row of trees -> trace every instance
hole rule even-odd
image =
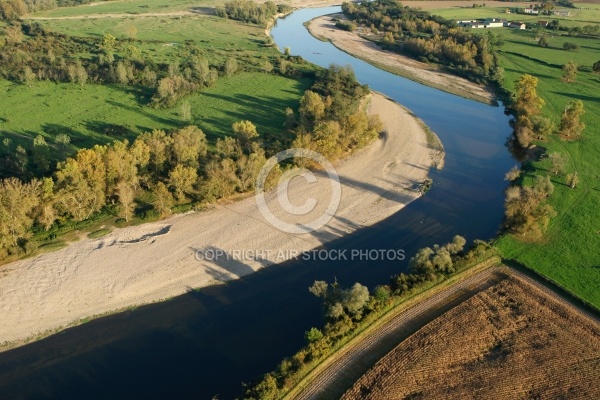
[[[444,64],[455,72],[474,80],[493,80],[496,74],[497,62],[493,49],[501,43],[490,32],[486,35],[476,34],[456,26],[456,22],[443,19],[438,16],[433,16],[424,11],[403,6],[395,0],[376,0],[371,2],[353,3],[343,3],[342,8],[345,15],[355,23],[371,28],[372,32],[379,35],[384,46],[392,50],[405,53],[429,62]]]
[[[271,1],[259,4],[251,0],[235,0],[226,2],[223,7],[216,7],[216,14],[222,17],[265,26],[269,21],[272,18],[279,13],[285,13],[291,11],[291,7],[284,4],[279,4],[277,5]]]
[[[572,140],[580,138],[586,125],[580,121],[584,111],[583,103],[579,100],[573,100],[567,104],[561,116],[560,122],[558,126],[550,119],[542,116],[541,112],[545,101],[539,97],[537,93],[537,89],[538,79],[532,75],[524,74],[516,83],[512,104],[512,108],[515,114],[515,118],[511,122],[514,130],[513,134],[515,142],[523,148],[527,148],[532,144],[534,140],[542,140],[546,138],[551,134],[555,133],[566,139]]]
[[[388,285],[378,285],[371,293],[365,285],[356,283],[350,287],[344,287],[337,282],[316,281],[308,290],[314,295],[322,299],[325,324],[322,329],[314,327],[305,332],[306,345],[294,355],[283,360],[274,372],[266,374],[258,383],[246,389],[243,398],[249,400],[266,400],[280,398],[300,381],[306,372],[310,370],[331,353],[333,349],[344,343],[358,331],[379,318],[392,305],[432,284],[450,276],[456,271],[490,256],[494,253],[489,244],[476,240],[471,250],[465,253],[464,248],[466,242],[464,238],[456,235],[450,243],[420,250],[409,262],[409,271],[392,277]]]
[[[267,150],[270,155],[292,145],[322,150],[333,157],[360,147],[378,134],[379,126],[357,107],[369,89],[358,84],[351,69],[335,66],[318,73],[314,85],[303,96],[297,122],[292,110],[288,110],[288,130],[295,139],[274,143],[259,135],[255,125],[246,120],[233,123],[231,136],[218,139],[210,149],[203,132],[197,126],[189,126],[169,133],[159,130],[143,133],[130,144],[126,139],[108,145],[79,150],[76,154],[59,163],[53,176],[24,182],[13,177],[0,181],[0,222],[7,239],[0,244],[0,257],[31,250],[34,230],[49,230],[69,221],[83,221],[102,211],[113,213],[127,221],[136,214],[136,210],[152,209],[155,216],[167,215],[176,204],[204,203],[253,189],[257,175],[267,159]],[[35,168],[46,169],[51,161],[49,146],[41,136],[34,140],[32,161]],[[280,171],[276,167],[268,179],[267,186],[277,181]],[[27,153],[21,154],[22,163],[27,164]],[[332,143],[335,149],[327,153],[330,145],[323,142]]]
[[[198,127],[190,126],[168,133],[158,130],[142,134],[131,144],[126,140],[103,146],[97,145],[90,149],[81,149],[73,156],[60,163],[53,177],[33,179],[26,183],[14,178],[4,179],[0,185],[0,220],[7,237],[0,245],[3,257],[26,249],[27,240],[31,238],[34,225],[41,229],[50,230],[58,221],[83,221],[107,207],[127,221],[133,216],[137,206],[135,198],[151,198],[151,204],[158,215],[167,215],[175,204],[193,201],[211,201],[229,195],[235,191],[243,192],[251,189],[261,166],[266,162],[265,152],[255,139],[258,135],[253,124],[247,120],[232,125],[235,137],[219,140],[214,151],[209,154],[205,135]]]

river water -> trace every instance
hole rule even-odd
[[[63,399],[126,398],[161,398],[228,399],[240,394],[243,382],[249,382],[272,370],[283,357],[291,355],[303,345],[303,333],[312,326],[321,326],[320,302],[307,292],[307,287],[315,280],[337,280],[346,286],[358,281],[371,286],[387,282],[390,276],[406,269],[408,261],[372,262],[307,262],[299,260],[273,266],[228,284],[184,295],[169,301],[99,319],[23,347],[0,354],[0,398],[59,398]],[[516,164],[504,145],[510,129],[502,108],[482,104],[442,92],[387,73],[335,49],[331,44],[318,41],[307,32],[302,23],[317,16],[339,11],[339,7],[297,11],[278,23],[271,32],[280,49],[289,46],[294,54],[325,67],[332,63],[352,65],[359,81],[405,105],[425,122],[442,140],[446,153],[444,170],[431,172],[435,185],[426,195],[380,223],[328,244],[327,249],[403,249],[409,256],[421,247],[447,241],[455,234],[461,234],[469,240],[493,238],[501,222],[505,171]]]

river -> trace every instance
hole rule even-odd
[[[167,301],[95,320],[31,344],[0,354],[0,398],[59,398],[63,399],[128,398],[161,398],[230,399],[240,394],[243,382],[249,382],[272,370],[283,357],[291,355],[304,344],[303,333],[312,326],[322,326],[319,301],[307,292],[307,287],[315,280],[337,280],[346,286],[358,281],[371,286],[387,282],[390,276],[406,269],[408,262],[306,262],[299,260],[270,267],[226,285],[211,287]],[[336,249],[403,249],[409,256],[421,247],[447,241],[456,233],[470,240],[495,237],[501,221],[505,172],[516,164],[503,144],[511,131],[502,108],[471,101],[389,74],[315,39],[307,32],[302,23],[317,16],[339,11],[339,7],[300,10],[278,22],[271,32],[280,49],[290,47],[293,53],[322,66],[334,63],[353,66],[359,81],[387,95],[410,109],[438,134],[446,150],[444,170],[431,172],[434,186],[426,195],[380,223],[330,243],[325,247]]]

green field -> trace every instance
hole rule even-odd
[[[311,84],[310,79],[296,79],[258,72],[247,72],[231,77],[220,76],[215,86],[187,97],[171,109],[155,109],[147,106],[152,93],[148,88],[114,85],[104,85],[89,83],[82,87],[76,85],[38,81],[31,87],[8,81],[0,81],[0,139],[7,137],[29,149],[33,137],[42,134],[51,144],[58,133],[68,133],[75,149],[124,138],[112,136],[109,131],[112,124],[126,127],[130,133],[124,136],[131,140],[142,132],[153,129],[173,129],[189,124],[199,125],[210,139],[230,133],[232,123],[242,119],[251,119],[261,133],[276,134],[282,132],[285,107],[297,108],[300,97]],[[106,33],[117,37],[117,51],[122,53],[129,43],[140,49],[143,59],[159,63],[169,63],[199,54],[213,66],[221,67],[225,59],[234,56],[241,67],[248,71],[260,71],[265,61],[280,54],[275,47],[265,45],[267,40],[262,27],[207,15],[132,17],[84,19],[35,20],[48,30],[78,37],[102,38]],[[188,1],[136,0],[108,2],[93,6],[88,5],[61,8],[37,14],[63,16],[105,12],[115,13],[140,9],[147,12],[187,10],[200,5]],[[192,118],[184,121],[181,114],[181,105],[185,101],[191,105]]]
[[[558,215],[552,219],[545,238],[541,243],[523,243],[508,235],[501,236],[497,243],[505,258],[516,260],[538,271],[597,307],[600,307],[600,197],[600,165],[598,159],[600,152],[600,75],[591,73],[591,65],[600,60],[600,42],[596,39],[589,39],[560,36],[561,32],[546,30],[550,46],[546,48],[538,47],[535,32],[531,30],[519,31],[506,28],[497,28],[492,31],[501,34],[505,42],[500,51],[500,62],[505,71],[505,85],[508,90],[513,90],[515,81],[523,74],[531,74],[539,79],[538,92],[546,103],[542,113],[558,123],[565,106],[571,100],[578,99],[583,101],[586,112],[583,119],[587,126],[582,140],[568,143],[555,136],[540,145],[548,148],[548,152],[560,151],[567,159],[567,173],[578,172],[581,182],[575,190],[565,186],[565,175],[551,176],[556,189],[550,200]],[[500,9],[452,9],[431,11],[450,19],[497,17],[520,20],[525,22],[551,18],[545,16],[503,15]],[[567,20],[561,19],[560,24],[566,26],[597,24],[600,20],[600,4],[580,4],[593,10],[575,10],[576,15]],[[562,65],[572,60],[580,67],[576,83],[566,83],[562,81]],[[527,183],[534,174],[548,174],[549,160],[534,163],[524,179]],[[563,42],[577,43],[581,48],[575,52],[569,52],[562,49]]]
[[[191,104],[192,117],[190,121],[182,120],[179,107],[157,110],[143,105],[143,93],[134,88],[114,85],[87,85],[82,88],[76,85],[45,82],[36,82],[32,88],[5,81],[0,82],[0,138],[10,137],[14,142],[29,145],[33,137],[40,134],[48,138],[48,143],[53,143],[56,134],[65,133],[70,135],[74,146],[79,148],[123,138],[106,135],[104,130],[111,124],[126,126],[131,130],[130,140],[142,132],[154,129],[171,129],[194,123],[206,133],[209,139],[231,133],[231,123],[247,118],[257,125],[259,133],[280,133],[285,119],[284,111],[286,107],[297,108],[300,96],[312,84],[308,79],[296,80],[275,75],[256,72],[218,78],[217,85],[185,99]]]
[[[558,214],[551,222],[544,242],[539,244],[522,243],[506,235],[499,240],[498,245],[505,257],[515,259],[540,272],[600,308],[600,255],[600,166],[597,159],[600,154],[600,100],[598,89],[600,82],[600,76],[587,72],[580,72],[575,83],[568,84],[561,81],[562,71],[559,66],[551,66],[536,60],[505,53],[500,58],[502,66],[506,69],[506,86],[510,89],[521,74],[530,73],[539,79],[538,92],[545,101],[544,115],[554,118],[557,122],[567,102],[573,99],[583,100],[586,111],[583,120],[587,126],[582,140],[575,142],[565,142],[555,137],[541,145],[548,148],[549,152],[558,151],[567,157],[567,172],[577,171],[581,179],[580,185],[574,190],[566,186],[564,176],[551,176],[556,188],[550,202]],[[546,160],[534,164],[534,173],[546,174],[550,163]],[[578,53],[573,53],[573,61],[580,62]],[[552,53],[565,52],[561,50],[542,49]],[[510,45],[503,50],[516,51]]]
[[[104,1],[72,7],[66,7],[45,11],[35,14],[35,16],[48,17],[79,16],[89,14],[127,14],[164,13],[170,13],[180,11],[188,11],[196,7],[207,7],[214,6],[220,3],[216,0],[203,0],[199,1],[189,0],[116,0],[114,1]]]
[[[527,23],[536,23],[540,20],[549,20],[558,19],[561,26],[570,27],[597,24],[600,19],[600,4],[593,4],[583,3],[576,5],[585,9],[568,9],[572,15],[568,17],[562,17],[550,15],[507,14],[506,10],[512,7],[509,1],[506,7],[486,7],[476,8],[466,7],[462,8],[458,7],[430,10],[428,10],[431,14],[438,15],[451,20],[462,20],[492,18],[503,18],[512,21],[519,21]],[[492,28],[494,32],[502,28]],[[564,9],[560,7],[558,9]]]

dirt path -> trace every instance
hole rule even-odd
[[[451,93],[489,103],[493,101],[494,96],[489,90],[465,79],[439,70],[430,64],[423,63],[402,55],[383,50],[372,42],[359,36],[363,31],[362,27],[353,32],[349,32],[336,28],[331,16],[325,16],[314,19],[309,26],[309,31],[318,38],[324,38],[343,51],[377,66],[402,76]]]
[[[419,123],[402,107],[380,95],[373,95],[369,112],[380,115],[387,131],[383,137],[337,166],[341,184],[341,202],[332,220],[322,228],[314,232],[297,235],[282,232],[268,223],[259,211],[254,197],[230,204],[222,204],[207,212],[178,215],[159,222],[119,229],[102,238],[84,240],[57,251],[6,265],[0,281],[0,343],[23,340],[44,331],[58,329],[85,318],[135,305],[153,302],[184,293],[189,290],[238,278],[262,268],[291,258],[295,252],[305,251],[382,220],[396,212],[419,196],[416,186],[425,179],[431,160],[425,133]],[[301,178],[291,178],[288,196],[293,205],[301,205],[312,199],[316,200],[314,211],[304,216],[294,216],[284,213],[276,191],[269,192],[265,199],[273,213],[292,224],[303,224],[324,212],[332,197],[331,180],[324,174],[315,174],[317,182],[311,183]],[[224,252],[222,256],[214,258],[216,252]]]

